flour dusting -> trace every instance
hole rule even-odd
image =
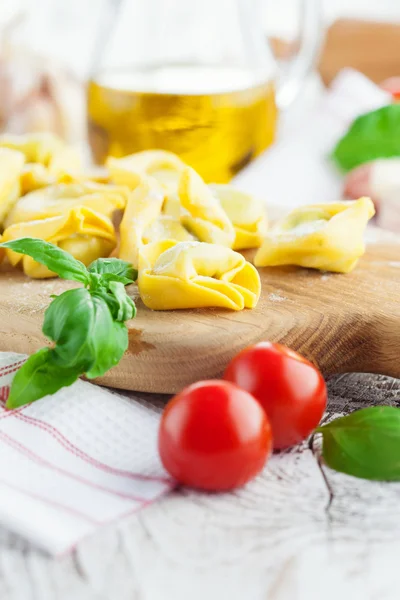
[[[287,298],[283,296],[282,296],[278,293],[270,293],[268,297],[269,300],[273,302],[283,302],[287,300]]]

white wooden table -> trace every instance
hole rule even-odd
[[[130,518],[100,531],[93,537],[82,542],[73,554],[53,561],[4,529],[0,530],[0,600],[212,600],[289,600],[322,598],[326,600],[398,600],[400,596],[400,483],[380,483],[364,481],[336,473],[319,464],[316,454],[306,445],[272,457],[260,478],[235,494],[209,495],[180,489]],[[329,381],[329,413],[342,413],[372,404],[400,405],[400,381],[381,376],[353,375],[338,376]],[[143,396],[145,402],[151,401],[161,407],[164,399]]]

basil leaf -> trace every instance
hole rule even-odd
[[[8,409],[14,409],[26,404],[33,402],[49,394],[53,394],[63,387],[69,386],[77,380],[79,373],[74,369],[69,369],[61,368],[53,362],[53,352],[48,348],[43,348],[28,358],[28,359],[17,372],[13,380],[9,396],[6,405]]]
[[[386,158],[400,156],[400,104],[391,104],[359,117],[353,122],[349,130],[337,144],[332,153],[332,158],[342,170],[347,171],[360,165],[378,158]]]
[[[50,339],[56,343],[54,351],[54,361],[60,366],[69,368],[74,367],[81,373],[91,368],[95,360],[91,340],[95,326],[95,317],[93,303],[90,292],[84,288],[69,290],[56,297],[46,310],[42,331]]]
[[[347,416],[339,418],[327,424],[316,429],[316,433],[323,433],[323,456],[327,465],[336,470],[354,476],[374,480],[396,481],[400,480],[400,408],[378,406],[358,410]]]
[[[117,281],[127,286],[137,280],[137,272],[129,262],[114,258],[100,258],[93,262],[88,268],[89,273],[100,274],[103,281]]]
[[[91,345],[93,350],[94,360],[92,368],[86,371],[87,378],[94,378],[102,376],[112,367],[118,364],[124,353],[127,350],[129,341],[128,336],[128,330],[124,324],[113,320],[111,313],[107,305],[102,298],[95,295],[92,298],[94,310],[94,326],[91,337]]]
[[[117,301],[119,309],[117,314],[114,318],[118,321],[124,322],[133,318],[136,316],[136,307],[132,299],[129,297],[123,284],[115,281],[109,282],[109,289],[112,295]]]
[[[81,262],[75,259],[72,255],[53,244],[40,239],[27,237],[14,240],[2,243],[0,247],[8,248],[18,253],[25,254],[31,257],[39,263],[44,265],[51,271],[55,273],[64,279],[77,281],[86,285],[89,283],[89,277],[85,265]]]

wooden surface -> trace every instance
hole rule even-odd
[[[367,252],[352,274],[338,275],[292,267],[260,269],[262,284],[262,296],[256,309],[239,312],[211,310],[155,312],[147,310],[138,300],[138,316],[130,324],[130,349],[118,366],[110,371],[100,382],[110,386],[139,391],[162,393],[174,393],[187,384],[201,379],[219,376],[232,356],[245,346],[263,339],[281,342],[299,351],[319,366],[325,374],[353,371],[380,373],[400,377],[399,349],[400,345],[400,244],[391,242],[370,245]],[[0,273],[0,320],[1,324],[0,350],[32,353],[45,343],[41,330],[44,310],[48,304],[50,294],[58,294],[71,285],[59,280],[43,281],[30,281],[17,271]]]
[[[0,599],[6,600],[222,600],[339,600],[398,600],[400,585],[398,558],[400,554],[400,483],[380,483],[361,480],[337,473],[319,464],[316,447],[313,452],[305,444],[290,451],[273,456],[261,476],[244,489],[232,494],[217,495],[196,493],[182,488],[153,505],[115,525],[102,529],[93,537],[82,542],[74,553],[58,560],[51,560],[5,529],[0,529]],[[381,376],[359,375],[339,375],[329,382],[329,415],[345,413],[372,404],[400,405],[400,381]],[[162,407],[163,399],[141,395],[141,401]]]
[[[325,85],[329,85],[342,68],[351,67],[363,73],[373,81],[379,83],[392,76],[400,76],[400,23],[366,21],[355,19],[342,18],[337,20],[327,29],[324,43],[322,47],[318,64],[318,70]],[[276,56],[283,61],[289,60],[298,52],[298,43],[285,41],[277,38],[271,38],[271,42],[273,50]]]
[[[400,76],[400,24],[388,22],[384,23],[372,22],[349,19],[340,19],[331,25],[327,32],[318,68],[324,82],[327,86],[343,67],[351,67],[360,71],[378,84],[392,76]]]

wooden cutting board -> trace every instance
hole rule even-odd
[[[149,311],[137,300],[138,316],[129,323],[130,347],[122,362],[99,381],[104,385],[145,392],[174,393],[193,381],[220,376],[230,358],[241,349],[260,340],[279,341],[297,350],[316,363],[326,375],[349,371],[371,372],[400,377],[400,239],[388,233],[383,242],[371,244],[353,273],[346,275],[325,273],[293,267],[260,269],[262,293],[257,309],[234,312],[211,309],[163,312]],[[29,280],[19,272],[3,266],[0,272],[0,350],[31,353],[44,345],[45,339],[41,332],[43,313],[49,302],[51,294],[58,294],[75,285],[58,279],[42,281]],[[131,286],[133,296],[138,295],[135,286]]]
[[[150,311],[137,299],[138,316],[129,323],[129,350],[120,363],[98,382],[104,385],[145,392],[172,393],[195,381],[219,376],[232,356],[246,346],[260,340],[281,342],[297,350],[318,365],[325,374],[353,371],[377,373],[400,377],[400,240],[370,245],[353,274],[340,275],[293,267],[260,269],[262,292],[257,309],[237,312],[208,309],[162,312]],[[45,339],[41,332],[44,311],[49,303],[51,294],[58,294],[75,285],[58,279],[43,281],[30,280],[19,272],[3,267],[0,273],[0,350],[30,353],[44,345]],[[131,286],[132,296],[138,295],[135,286]]]

